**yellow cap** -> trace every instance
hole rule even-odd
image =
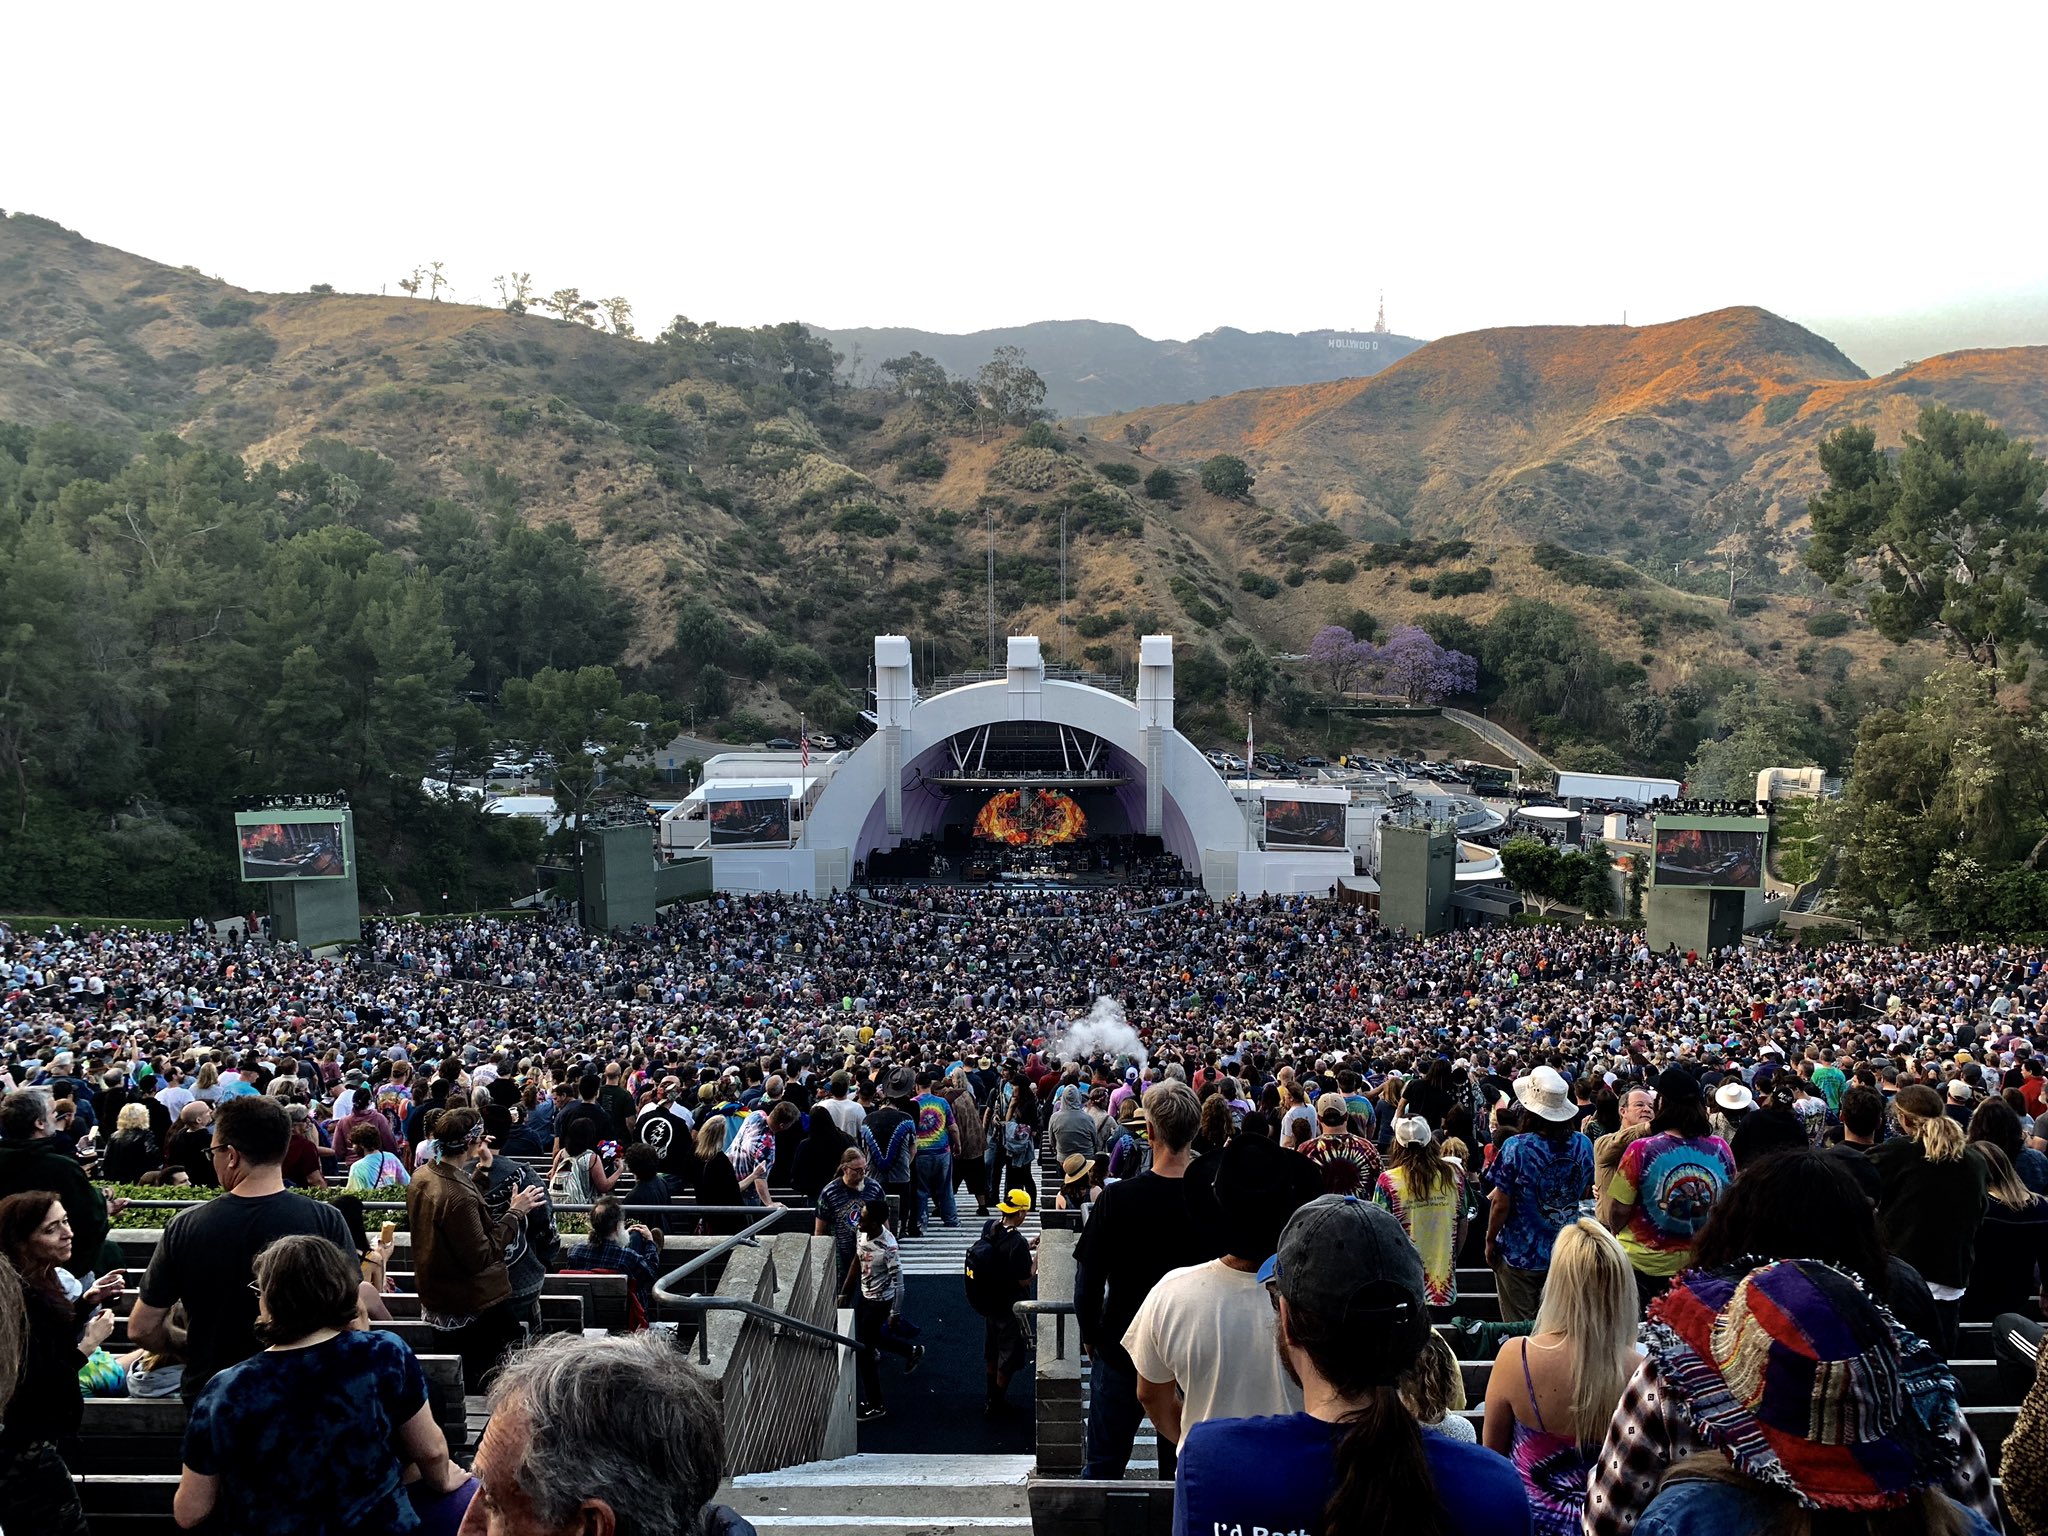
[[[1017,1215],[1029,1212],[1032,1207],[1032,1199],[1029,1193],[1021,1189],[1012,1189],[1004,1195],[997,1205],[998,1211],[1005,1215]]]

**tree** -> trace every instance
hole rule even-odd
[[[427,277],[424,269],[416,266],[407,277],[400,278],[397,285],[410,296],[417,297]]]
[[[1415,625],[1396,626],[1385,645],[1374,649],[1366,665],[1369,674],[1415,706],[1435,703],[1444,697],[1470,693],[1476,688],[1477,672],[1475,658],[1456,650],[1446,649]]]
[[[1211,494],[1225,499],[1243,501],[1249,500],[1254,478],[1247,464],[1239,457],[1228,454],[1218,454],[1203,463],[1200,470],[1200,481],[1205,490]]]
[[[1814,812],[1825,845],[1838,851],[1837,904],[1878,929],[1956,932],[1993,925],[1993,884],[2004,870],[2039,868],[2048,857],[2048,732],[2037,711],[2013,711],[2001,705],[1991,670],[1958,663],[1935,673],[1902,708],[1873,710],[1861,722],[1844,796]]]
[[[509,314],[525,314],[534,298],[530,273],[513,272],[495,277],[492,281],[497,290],[501,305]]]
[[[1802,766],[1815,760],[1825,743],[1811,716],[1788,702],[1770,683],[1743,683],[1728,691],[1715,706],[1716,734],[1700,743],[1685,773],[1689,792],[1697,797],[1713,799],[1747,799],[1754,796],[1759,773],[1767,767]]]
[[[1333,624],[1319,628],[1306,653],[1309,662],[1323,677],[1331,694],[1344,694],[1372,659],[1374,650],[1370,643],[1358,641],[1349,629]]]
[[[597,302],[612,333],[621,337],[632,338],[636,336],[633,321],[633,312],[631,302],[623,296],[613,296]]]
[[[1244,701],[1249,708],[1256,710],[1272,689],[1276,672],[1270,659],[1257,646],[1251,646],[1241,653],[1229,667],[1229,687],[1231,692]]]
[[[1144,495],[1151,500],[1171,503],[1178,497],[1180,486],[1179,477],[1172,470],[1162,466],[1148,473],[1143,483]]]
[[[1134,451],[1142,455],[1146,445],[1155,433],[1155,427],[1149,423],[1126,423],[1122,430],[1124,440]]]
[[[442,288],[447,285],[443,262],[437,260],[429,263],[426,278],[430,301],[438,301],[438,295]]]
[[[1046,387],[1042,377],[1025,363],[1022,350],[1014,346],[997,347],[990,361],[977,373],[976,384],[983,410],[996,425],[1021,426],[1042,418]]]
[[[1510,839],[1501,849],[1502,867],[1509,881],[1525,899],[1535,904],[1541,913],[1546,913],[1563,899],[1559,893],[1559,850],[1554,846],[1531,837],[1518,836]]]
[[[539,306],[555,314],[559,319],[571,323],[596,326],[597,301],[583,298],[576,287],[557,289],[547,297],[536,300]]]
[[[556,761],[550,777],[556,802],[573,828],[601,798],[606,773],[621,768],[628,756],[651,741],[665,741],[675,733],[677,723],[663,718],[660,700],[650,693],[624,693],[617,673],[609,667],[589,666],[570,671],[547,667],[530,679],[508,679],[499,699],[507,722],[525,740],[543,747]]]
[[[1862,595],[1872,625],[1897,644],[1926,633],[1941,633],[1958,652],[1976,664],[1997,668],[2017,644],[2043,641],[2048,601],[2048,519],[2041,502],[2048,485],[2048,463],[1981,416],[1929,404],[1894,460],[1878,449],[1871,427],[1847,426],[1822,441],[1818,455],[1829,486],[1809,501],[1813,533],[1805,554],[1807,565],[1837,590]]]
[[[879,372],[889,380],[889,388],[927,412],[943,414],[950,379],[944,367],[935,360],[915,350],[904,356],[888,359],[881,363]]]

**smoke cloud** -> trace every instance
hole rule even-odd
[[[1136,1030],[1128,1024],[1124,1008],[1114,997],[1099,996],[1088,1014],[1081,1021],[1065,1023],[1054,1032],[1048,1046],[1049,1055],[1061,1062],[1083,1062],[1102,1054],[1133,1059],[1143,1072],[1148,1063],[1148,1054]]]

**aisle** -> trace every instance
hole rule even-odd
[[[927,1357],[916,1375],[906,1376],[902,1362],[890,1356],[881,1363],[882,1388],[889,1416],[858,1426],[858,1443],[861,1453],[945,1454],[1028,1453],[1034,1448],[1034,1372],[1029,1366],[1009,1385],[1009,1412],[993,1420],[985,1415],[984,1321],[969,1307],[957,1263],[949,1277],[912,1274],[906,1279],[904,1315],[920,1327]]]
[[[962,1278],[966,1252],[979,1237],[984,1223],[993,1217],[976,1217],[972,1198],[962,1198],[959,1212],[960,1226],[949,1228],[940,1223],[935,1212],[931,1213],[930,1223],[922,1237],[902,1239],[899,1252],[902,1271],[907,1276]],[[1035,1207],[1027,1216],[1022,1230],[1027,1239],[1036,1237],[1040,1230],[1039,1212]]]

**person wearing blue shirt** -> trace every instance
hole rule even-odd
[[[1176,1475],[1174,1536],[1248,1536],[1256,1530],[1319,1536],[1417,1526],[1449,1536],[1530,1536],[1532,1513],[1520,1478],[1510,1461],[1496,1453],[1424,1430],[1402,1402],[1396,1383],[1429,1342],[1430,1326],[1421,1257],[1393,1215],[1356,1197],[1327,1195],[1306,1204],[1290,1219],[1260,1277],[1275,1292],[1283,1362],[1303,1389],[1304,1413],[1198,1423],[1184,1437]]]

